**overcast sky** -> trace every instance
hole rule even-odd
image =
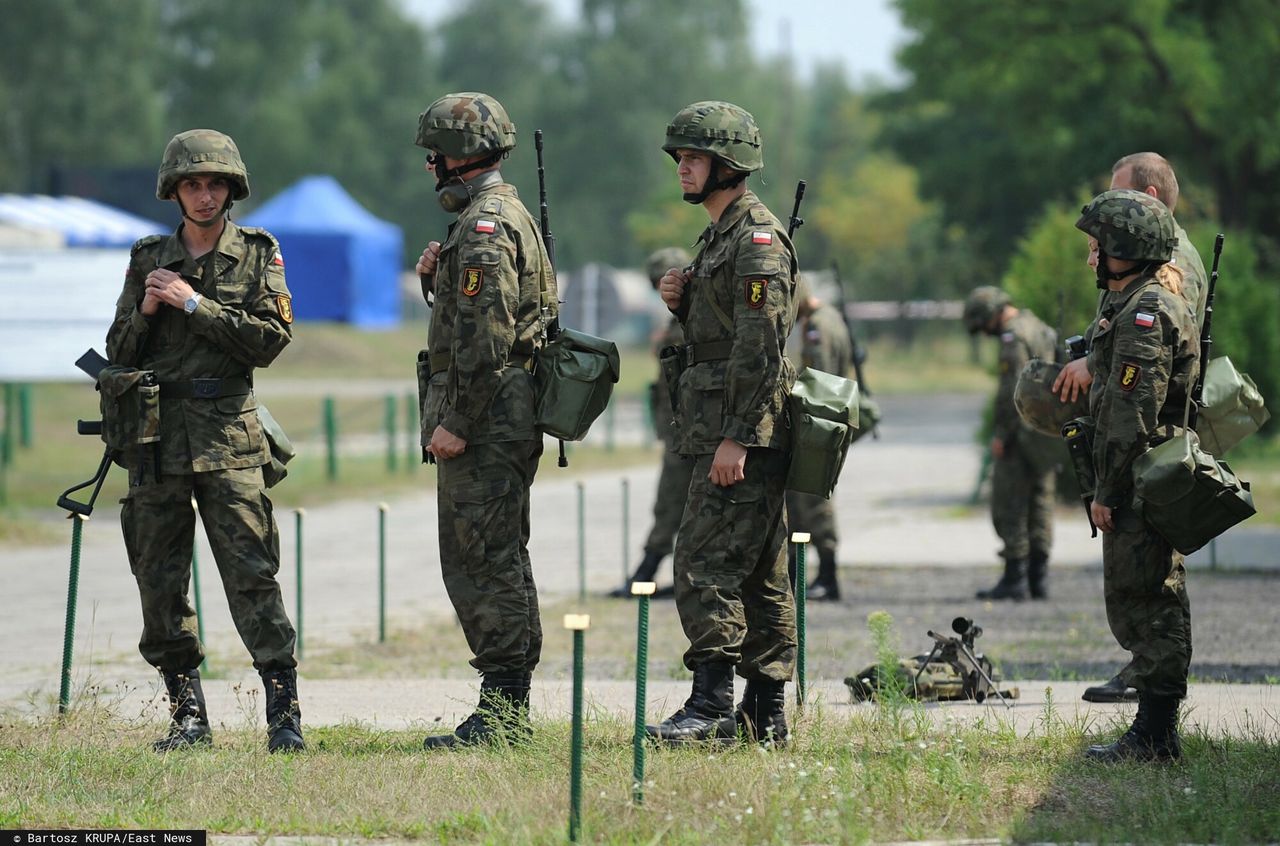
[[[888,83],[902,79],[893,64],[893,54],[906,35],[889,0],[745,0],[752,16],[751,27],[753,44],[765,55],[776,55],[789,47],[801,76],[809,77],[815,62],[838,61],[844,65],[851,82],[860,82],[872,76]],[[432,24],[462,4],[464,0],[400,0],[406,10]],[[567,20],[577,17],[580,6],[579,0],[547,0],[559,16]]]

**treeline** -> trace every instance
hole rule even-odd
[[[459,0],[430,28],[389,0],[0,0],[0,191],[42,191],[66,169],[153,173],[166,140],[177,130],[204,125],[232,133],[247,158],[258,202],[307,173],[332,173],[369,210],[405,228],[408,260],[449,222],[434,201],[421,150],[412,146],[417,114],[436,96],[450,90],[483,90],[501,99],[518,125],[521,143],[504,170],[530,203],[537,198],[532,132],[545,130],[552,218],[563,268],[593,261],[635,266],[651,248],[693,241],[706,219],[680,200],[671,162],[660,149],[665,124],[680,106],[697,99],[731,99],[755,113],[764,136],[766,168],[754,185],[780,216],[787,213],[797,178],[810,183],[798,245],[807,268],[838,262],[851,298],[957,297],[976,285],[1002,281],[1068,334],[1081,326],[1094,300],[1081,236],[1070,227],[1082,199],[1106,187],[1110,164],[1122,154],[1152,148],[1172,158],[1183,187],[1177,213],[1205,254],[1218,228],[1228,232],[1218,349],[1230,353],[1277,397],[1270,371],[1280,356],[1280,295],[1270,282],[1280,262],[1280,91],[1270,71],[1280,64],[1280,8],[1268,0],[1131,0],[1085,0],[1072,4],[955,3],[950,0],[896,0],[910,35],[898,57],[907,81],[897,90],[856,88],[839,67],[820,67],[811,80],[799,78],[787,57],[761,57],[749,44],[745,0],[581,0],[579,16],[564,23],[543,0]]]

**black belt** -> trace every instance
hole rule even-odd
[[[248,394],[252,391],[251,381],[245,377],[227,377],[225,378],[201,378],[183,381],[160,383],[160,397],[166,399],[211,399]]]
[[[684,353],[687,364],[691,365],[704,362],[728,359],[731,355],[733,343],[730,339],[722,341],[706,342],[695,344],[687,344],[684,348]]]

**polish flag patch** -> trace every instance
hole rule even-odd
[[[772,232],[766,231],[753,231],[752,236],[752,240],[753,244],[772,244],[773,237]]]
[[[274,253],[272,260],[272,264],[279,267],[283,268],[285,265],[281,252],[277,249]]]
[[[1134,325],[1143,328],[1152,328],[1155,322],[1155,315],[1140,311],[1135,313]]]
[[[474,231],[482,233],[495,233],[496,225],[495,221],[481,219],[476,221]]]

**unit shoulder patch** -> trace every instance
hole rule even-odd
[[[469,297],[474,297],[480,292],[483,282],[484,271],[482,267],[472,266],[466,266],[463,271],[461,290],[463,294]]]
[[[1139,384],[1141,379],[1142,369],[1139,365],[1133,363],[1125,362],[1122,366],[1120,377],[1120,388],[1126,392],[1130,392]]]
[[[752,309],[761,309],[767,300],[767,294],[768,280],[764,278],[753,278],[745,281],[744,288],[745,304]]]
[[[293,314],[291,304],[291,298],[283,295],[277,295],[276,300],[277,308],[281,318],[287,325],[293,323]]]

